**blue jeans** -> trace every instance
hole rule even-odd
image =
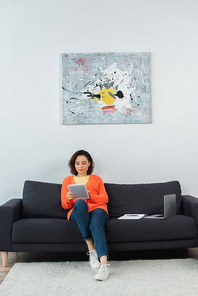
[[[88,210],[88,206],[87,204],[84,200],[80,199],[75,202],[73,210],[71,215],[70,218],[71,221],[76,221],[77,224],[80,230],[84,240],[87,240],[93,238],[96,249],[97,254],[99,259],[102,256],[106,256],[109,258],[104,228],[105,223],[108,221],[108,215],[104,209],[98,208],[94,210],[89,213]]]

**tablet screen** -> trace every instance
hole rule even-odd
[[[77,184],[73,185],[68,185],[68,187],[71,193],[72,192],[74,195],[75,193],[76,199],[89,199],[89,197],[85,184]]]

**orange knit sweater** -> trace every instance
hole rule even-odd
[[[89,178],[88,182],[86,183],[86,187],[89,192],[90,189],[90,198],[85,200],[88,205],[88,208],[89,212],[93,211],[94,209],[99,208],[104,209],[107,213],[108,214],[107,206],[108,200],[108,196],[105,189],[102,179],[99,176],[95,175],[90,175]],[[68,213],[67,218],[69,220],[73,209],[74,203],[75,205],[76,200],[68,200],[67,195],[69,191],[68,186],[70,184],[75,184],[75,182],[73,176],[69,176],[64,179],[62,186],[61,193],[61,203],[63,208],[67,210],[70,209]]]

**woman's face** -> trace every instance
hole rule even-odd
[[[87,176],[87,172],[89,168],[89,167],[91,164],[91,162],[89,162],[86,156],[80,155],[78,156],[77,157],[75,161],[75,168],[77,172],[77,175],[80,176]]]

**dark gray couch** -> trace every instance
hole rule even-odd
[[[179,182],[175,181],[163,183],[133,185],[113,184],[106,183],[105,185],[109,198],[108,208],[109,212],[109,220],[105,226],[106,235],[109,251],[123,251],[180,248],[198,247],[198,199],[191,196],[182,196]],[[13,199],[0,206],[0,249],[3,253],[3,264],[6,265],[8,252],[86,252],[87,248],[78,229],[76,222],[66,220],[67,211],[62,208],[60,199],[61,185],[31,181],[25,181],[22,199]],[[172,194],[176,194],[177,206],[177,215],[163,220],[151,219],[129,220],[119,220],[118,217],[126,213],[143,213],[148,214],[163,213],[163,196],[167,194]]]

